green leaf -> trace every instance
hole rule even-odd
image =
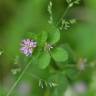
[[[68,55],[67,51],[60,47],[56,48],[51,52],[51,55],[55,61],[59,62],[63,62],[67,60],[68,60]]]
[[[43,31],[39,34],[39,36],[38,37],[40,46],[44,46],[45,42],[46,43],[48,35],[47,32]]]
[[[60,31],[56,28],[52,28],[52,29],[49,33],[48,39],[48,43],[53,44],[57,43],[60,39]]]
[[[42,53],[41,53],[38,59],[38,62],[39,68],[44,69],[50,64],[50,60],[51,58],[49,53],[48,52],[44,52]]]

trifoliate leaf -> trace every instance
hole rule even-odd
[[[51,52],[51,55],[55,61],[59,62],[63,62],[67,60],[68,60],[68,55],[67,51],[60,47],[56,48]]]
[[[48,43],[53,44],[57,43],[60,39],[60,31],[56,28],[52,28],[54,29],[49,32]]]
[[[38,59],[38,62],[39,68],[44,69],[50,64],[50,58],[51,60],[50,55],[48,52],[44,52],[42,53],[41,53]]]

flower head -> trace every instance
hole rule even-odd
[[[82,82],[77,82],[79,83],[75,83],[73,87],[74,91],[81,94],[81,93],[85,93],[87,91],[87,87],[86,83]]]
[[[37,42],[32,41],[34,40],[27,39],[25,40],[23,40],[21,44],[21,49],[20,49],[22,53],[23,53],[27,56],[31,55],[33,51],[33,49],[37,46]]]

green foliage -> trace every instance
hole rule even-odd
[[[60,47],[56,47],[58,48],[54,48],[51,53],[52,58],[57,62],[63,62],[67,60],[68,60],[68,55],[67,51]]]
[[[39,68],[44,69],[50,64],[50,54],[47,52],[42,52],[39,56],[38,60],[38,64]]]
[[[65,92],[69,86],[72,92],[74,90],[73,86],[75,82],[82,81],[86,82],[90,88],[87,89],[88,93],[87,95],[83,96],[95,96],[96,92],[96,87],[95,89],[96,83],[95,73],[96,67],[96,42],[95,44],[96,38],[96,22],[95,18],[96,12],[94,11],[96,6],[95,0],[54,0],[48,1],[50,0],[0,0],[0,50],[0,64],[0,96],[22,96],[26,95],[27,96],[65,96]],[[28,46],[26,43],[27,49],[32,49],[32,54],[27,56],[22,53],[20,49],[22,40],[27,40],[37,42],[36,47]],[[88,62],[83,62],[85,58]],[[22,86],[21,82],[24,82],[23,87]],[[80,4],[79,7],[76,5]],[[27,90],[25,91],[26,87]]]
[[[44,46],[46,42],[48,37],[48,33],[44,31],[40,33],[38,37],[39,41],[39,45],[42,46]]]
[[[48,35],[49,35],[48,38],[48,43],[53,45],[53,44],[57,43],[60,39],[60,32],[57,28],[53,27],[52,30],[49,30]]]

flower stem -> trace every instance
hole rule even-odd
[[[32,60],[25,66],[24,70],[23,70],[18,78],[9,91],[6,96],[10,96],[12,92],[15,88],[23,76],[26,71],[29,67],[32,62]]]
[[[66,15],[68,12],[70,8],[70,6],[68,6],[59,20],[56,25],[57,27],[59,25],[62,20]]]

